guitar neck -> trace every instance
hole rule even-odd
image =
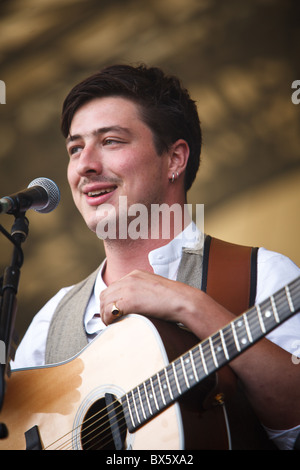
[[[128,429],[131,433],[148,420],[156,415],[204,379],[231,361],[294,314],[300,310],[300,276],[262,303],[254,306],[208,338],[201,342],[178,358],[156,374],[127,393],[122,397],[121,401]]]

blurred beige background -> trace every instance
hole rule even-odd
[[[30,230],[24,249],[25,260],[22,270],[18,299],[17,326],[21,337],[35,312],[60,288],[80,280],[98,265],[103,256],[101,243],[88,230],[73,206],[66,180],[67,157],[59,128],[61,104],[65,95],[74,84],[99,68],[117,62],[135,63],[140,62],[161,66],[168,72],[178,74],[197,102],[204,135],[202,165],[196,182],[189,194],[189,203],[205,203],[205,232],[232,242],[262,246],[284,253],[300,265],[299,233],[300,173],[300,106],[292,103],[292,81],[300,79],[299,62],[300,31],[299,26],[300,2],[295,0],[109,0],[7,0],[0,3],[0,79],[6,83],[6,104],[0,104],[0,195],[4,196],[24,188],[36,177],[45,176],[54,180],[60,187],[62,198],[59,207],[48,216],[28,211]],[[1,272],[10,259],[11,245],[0,235]],[[13,216],[2,215],[0,222],[9,231]]]

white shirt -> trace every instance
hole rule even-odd
[[[20,344],[17,350],[14,362],[12,362],[12,369],[17,369],[40,366],[44,365],[45,349],[48,330],[53,314],[58,304],[63,297],[73,286],[62,289],[53,297],[45,305],[36,315]],[[300,275],[300,269],[289,259],[283,255],[260,248],[258,252],[257,267],[257,290],[255,303],[260,303]],[[168,244],[149,253],[149,261],[155,274],[175,280],[182,253],[182,248],[187,246],[193,248],[201,246],[204,237],[192,223],[185,231]],[[300,314],[296,314],[270,333],[267,338],[289,352],[296,357],[300,357]],[[102,278],[102,270],[100,270],[95,283],[94,289],[84,316],[84,324],[89,340],[93,339],[105,326],[100,317],[94,315],[100,311],[99,298],[101,291],[107,287]],[[268,430],[277,445],[281,447],[283,441],[287,442],[291,449],[300,429],[300,426],[288,431],[280,431]]]

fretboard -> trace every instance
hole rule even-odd
[[[121,399],[122,405],[128,429],[132,432],[141,425],[156,415],[204,379],[232,360],[290,317],[300,309],[300,276],[292,282],[277,292],[268,299],[260,304],[254,306],[208,338],[201,342],[178,358],[156,374],[127,393]]]

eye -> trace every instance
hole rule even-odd
[[[124,143],[121,139],[115,138],[106,138],[103,143],[103,145],[107,145],[109,146],[116,145]]]
[[[69,147],[68,152],[70,156],[71,156],[79,152],[82,148],[82,146],[77,145],[75,146]]]

